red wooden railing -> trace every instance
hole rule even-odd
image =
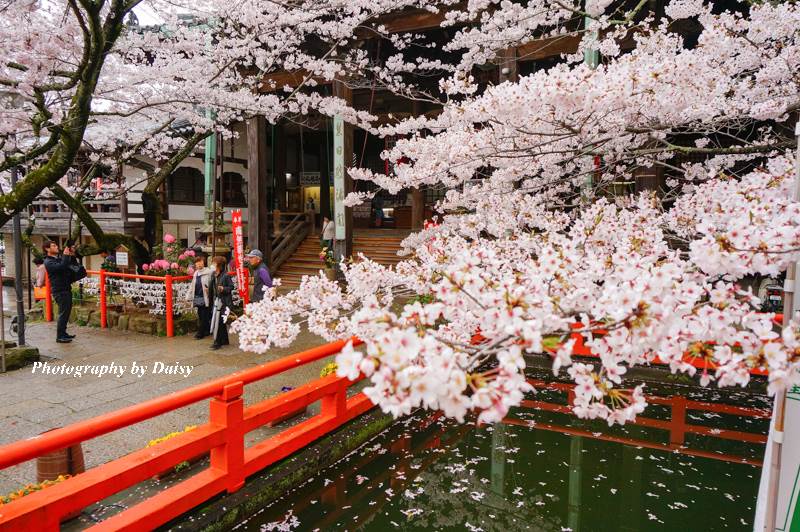
[[[670,406],[670,420],[664,420],[639,416],[628,424],[658,429],[669,432],[669,444],[604,434],[597,431],[577,429],[539,421],[532,423],[525,419],[507,418],[502,421],[507,424],[527,426],[534,428],[590,437],[596,439],[656,449],[673,451],[683,454],[762,466],[761,461],[746,457],[724,454],[686,447],[686,434],[695,434],[713,438],[762,444],[767,442],[766,434],[727,429],[720,429],[687,423],[686,416],[688,411],[712,412],[732,415],[767,419],[771,417],[771,410],[691,400],[679,395],[666,397],[649,395],[645,397],[650,404]],[[574,385],[565,383],[549,382],[528,379],[529,383],[539,389],[545,389],[567,393],[567,405],[538,400],[523,400],[520,407],[572,415],[572,406],[574,399]]]
[[[355,382],[332,375],[315,380],[279,396],[245,407],[242,395],[244,386],[338,353],[346,342],[338,341],[299,353],[215,380],[46,433],[39,436],[0,447],[0,470],[210,398],[209,422],[153,447],[149,447],[96,467],[53,486],[0,506],[0,530],[58,530],[61,519],[87,506],[128,488],[186,460],[210,451],[210,467],[126,510],[95,525],[90,530],[148,530],[165,523],[224,491],[231,493],[239,489],[246,478],[298,450],[370,409],[374,405],[361,393],[347,398],[348,388]],[[321,402],[321,413],[245,449],[244,435],[280,417],[316,402]]]
[[[572,351],[573,355],[591,357],[598,357],[585,344],[585,338],[579,333],[572,333],[571,338],[576,340]],[[700,360],[696,357],[685,355],[682,360],[700,370],[715,370],[717,366],[705,360]],[[773,323],[782,327],[783,314],[776,314],[773,318]],[[767,370],[754,369],[749,372],[753,375],[759,375],[764,376],[768,374]],[[652,363],[658,365],[669,365],[656,357],[655,357]],[[579,329],[584,327],[584,324],[576,323],[573,328]],[[603,334],[602,329],[595,334]]]
[[[597,354],[593,353],[586,344],[584,336],[581,333],[575,332],[570,335],[570,339],[575,339],[572,350],[572,355],[585,357],[600,358]],[[683,361],[701,370],[715,370],[717,366],[713,362],[709,362],[705,360],[700,360],[696,357],[691,356],[687,354],[683,357]],[[480,344],[487,340],[479,331],[471,337],[471,344]],[[782,326],[783,314],[775,314],[772,320],[775,325]],[[768,371],[759,369],[752,369],[749,374],[764,376],[768,374]],[[657,356],[652,360],[652,364],[659,365],[669,365]],[[571,327],[574,329],[581,329],[586,326],[581,323],[573,323]],[[599,335],[606,334],[603,329],[595,329],[592,334]],[[557,348],[544,348],[554,354]]]
[[[182,276],[167,275],[163,277],[158,276],[110,272],[102,269],[100,270],[87,270],[87,275],[99,275],[99,290],[100,324],[101,328],[107,328],[108,318],[107,301],[106,292],[107,294],[106,278],[115,278],[145,280],[163,282],[165,286],[165,303],[166,337],[174,337],[173,283],[192,279],[192,275]],[[52,296],[49,278],[46,282],[45,315],[47,321],[52,321]]]

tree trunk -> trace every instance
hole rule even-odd
[[[163,223],[162,208],[159,194],[145,190],[142,194],[145,227],[144,240],[151,249],[160,242],[163,235]]]
[[[158,171],[148,177],[148,181],[142,193],[142,198],[145,221],[145,241],[151,249],[160,242],[163,237],[163,207],[160,193],[160,189],[168,177],[193,151],[198,144],[208,136],[207,132],[199,132],[192,135],[186,142],[183,147],[168,160],[160,166]]]
[[[112,49],[123,28],[125,15],[132,7],[126,9],[116,1],[102,24],[90,25],[91,41],[87,59],[69,106],[69,111],[61,122],[63,128],[52,154],[44,164],[30,172],[10,193],[0,197],[0,226],[5,225],[14,215],[27,207],[44,189],[56,184],[66,173],[72,165],[81,145],[91,112],[91,105],[96,87],[108,52]],[[97,13],[92,13],[99,17],[99,7]]]

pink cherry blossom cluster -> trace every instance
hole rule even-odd
[[[584,39],[577,52],[600,46],[607,60],[595,70],[580,62],[577,53],[562,64],[477,93],[466,68],[499,54],[497,43],[525,43],[540,29],[570,17],[569,3],[554,10],[533,2],[524,24],[509,14],[526,12],[520,5],[473,3],[447,21],[492,21],[460,32],[449,49],[467,49],[452,76],[441,84],[446,93],[467,95],[449,102],[437,117],[408,119],[379,129],[383,135],[406,136],[384,155],[390,161],[405,160],[388,176],[361,169],[350,170],[354,178],[371,180],[391,193],[410,187],[444,187],[450,189],[437,207],[444,214],[440,224],[408,237],[403,261],[391,270],[365,260],[343,267],[347,283],[343,288],[318,277],[305,278],[298,291],[260,303],[236,323],[245,349],[261,350],[290,342],[304,324],[327,339],[360,336],[367,344],[362,352],[348,346],[338,358],[339,374],[353,378],[362,372],[372,382],[365,392],[386,411],[399,416],[418,406],[440,409],[459,420],[472,410],[484,421],[499,420],[531,390],[523,375],[527,357],[544,356],[577,383],[573,405],[576,415],[621,424],[634,418],[646,405],[643,388],[622,380],[630,368],[660,359],[674,372],[699,373],[701,384],[747,385],[752,369],[768,370],[771,391],[798,382],[797,324],[792,320],[782,335],[772,332],[772,316],[759,313],[757,298],[736,283],[746,274],[774,275],[798,257],[797,208],[789,192],[795,161],[789,152],[795,139],[786,137],[790,113],[800,108],[800,91],[790,65],[798,65],[798,8],[787,4],[752,6],[748,16],[714,12],[699,2],[671,3],[667,19],[637,28],[634,47],[622,55],[618,38],[629,29],[602,14],[608,3],[598,1],[587,7],[597,29],[610,29],[599,43]],[[665,194],[614,195],[616,182],[635,183],[638,170],[660,166],[674,172]],[[703,29],[694,46],[686,47],[682,37],[668,28],[672,20],[695,16]],[[598,359],[592,364],[572,360],[575,326]],[[734,127],[758,122],[749,138],[728,134]],[[673,160],[683,152],[705,156],[701,163]],[[361,194],[348,197],[348,205],[367,199]],[[410,293],[420,298],[398,309]],[[680,135],[695,135],[690,144],[680,143]],[[763,121],[782,123],[782,132]]]

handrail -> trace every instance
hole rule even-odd
[[[594,438],[640,446],[668,450],[685,454],[738,462],[761,465],[760,461],[738,456],[734,457],[693,449],[686,446],[686,434],[692,434],[713,438],[761,444],[766,443],[767,439],[766,435],[760,433],[710,427],[685,422],[688,410],[705,411],[765,419],[771,416],[771,410],[691,400],[679,395],[665,397],[646,395],[647,402],[668,406],[670,415],[668,420],[637,416],[630,424],[666,431],[669,435],[669,444],[662,444],[613,436],[602,436],[591,430],[574,429],[567,427],[560,427],[537,419],[533,425],[527,420],[506,417],[502,422],[508,424],[534,427],[538,429],[553,430],[569,434],[580,435],[592,434]],[[572,415],[572,407],[575,397],[574,389],[576,385],[558,382],[548,382],[535,379],[528,379],[529,384],[537,388],[567,393],[567,405],[543,400],[522,400],[520,407],[556,413]]]
[[[290,256],[311,231],[311,225],[307,214],[303,213],[295,216],[292,220],[273,241],[272,254],[272,261],[271,268],[275,272]]]
[[[599,357],[591,351],[589,347],[585,345],[585,339],[583,335],[579,333],[572,333],[570,337],[576,341],[573,346],[572,355],[592,357]],[[717,366],[712,362],[701,361],[687,354],[683,358],[683,362],[687,363],[698,369],[706,371],[709,370],[715,370]],[[763,376],[768,375],[768,371],[760,369],[751,369],[749,374]],[[783,314],[776,314],[773,318],[773,323],[780,326],[783,318]],[[656,356],[651,363],[664,366],[668,364]],[[573,328],[582,328],[583,324],[577,323],[572,325]],[[605,334],[601,329],[594,334]]]
[[[0,529],[58,530],[60,521],[63,517],[145,480],[179,463],[210,451],[210,467],[124,511],[94,526],[96,530],[131,530],[152,529],[178,516],[223,491],[236,492],[244,483],[244,479],[296,451],[373,407],[363,392],[347,398],[347,391],[356,381],[332,375],[312,381],[291,391],[245,408],[242,396],[245,385],[338,353],[347,342],[338,341],[301,352],[174,393],[24,440],[0,447],[0,470],[206,399],[211,399],[209,422],[159,445],[141,450],[93,468],[39,492],[33,493],[0,507]],[[321,402],[321,413],[245,449],[244,434],[317,401]]]
[[[573,356],[600,358],[586,345],[584,335],[578,332],[574,332],[569,335],[574,341],[571,354]],[[718,367],[712,362],[700,361],[695,357],[685,354],[682,361],[689,364],[698,369],[705,370],[714,370]],[[471,338],[471,344],[479,344],[485,342],[486,338],[478,330]],[[783,314],[777,313],[772,318],[773,323],[778,326],[782,326]],[[751,375],[763,376],[768,375],[768,370],[756,369],[749,370]],[[669,365],[669,363],[663,361],[656,355],[650,363],[663,366]],[[548,352],[553,356],[558,348],[563,344],[559,343],[556,347],[545,347],[544,350]],[[586,326],[583,323],[577,322],[570,325],[572,329],[580,329]],[[594,335],[602,335],[607,333],[604,329],[596,329],[592,331]]]
[[[128,279],[139,279],[160,281],[164,282],[167,277],[171,277],[172,281],[177,282],[191,280],[193,276],[191,275],[177,276],[157,276],[137,274],[131,274],[119,272],[113,272],[105,270],[87,270],[87,274],[92,275],[100,275],[101,272],[105,272],[105,277],[112,277]]]
[[[125,279],[148,280],[161,282],[165,283],[165,305],[166,337],[174,337],[173,283],[192,280],[192,275],[178,276],[167,275],[162,277],[158,276],[110,272],[102,269],[100,270],[87,270],[87,275],[99,275],[100,328],[107,328],[108,320],[108,314],[106,292],[106,278],[109,277]],[[47,279],[46,286],[45,309],[45,318],[48,322],[53,320],[52,311],[52,293],[49,279]]]
[[[144,212],[130,212],[129,205],[142,205],[143,201],[124,196],[98,197],[89,196],[83,200],[84,204],[90,207],[110,207],[111,211],[105,212],[99,209],[91,215],[103,222],[114,220],[120,220],[124,222],[140,222],[144,217]],[[33,215],[40,220],[56,222],[63,222],[73,214],[66,204],[55,197],[50,198],[40,198],[32,202]],[[113,193],[116,191],[105,191],[101,194]]]
[[[4,469],[32,459],[108,433],[123,427],[143,421],[217,395],[227,386],[236,382],[241,382],[245,385],[258,381],[315,361],[339,352],[348,342],[341,340],[317,347],[245,370],[235,372],[217,379],[106,414],[47,432],[47,433],[0,447],[0,469]],[[360,345],[363,341],[353,338],[354,346]]]

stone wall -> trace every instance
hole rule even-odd
[[[153,315],[144,310],[133,309],[119,310],[108,309],[107,324],[108,328],[125,331],[130,331],[149,335],[166,336],[166,317]],[[81,305],[76,303],[73,307],[70,317],[70,322],[81,326],[100,327],[100,311],[96,304]],[[197,320],[195,314],[190,313],[176,316],[174,322],[174,331],[176,336],[184,335],[196,332],[197,328]],[[28,319],[35,321],[43,320],[43,311],[41,307],[37,307],[28,311]],[[57,316],[57,305],[53,306],[54,320]]]

